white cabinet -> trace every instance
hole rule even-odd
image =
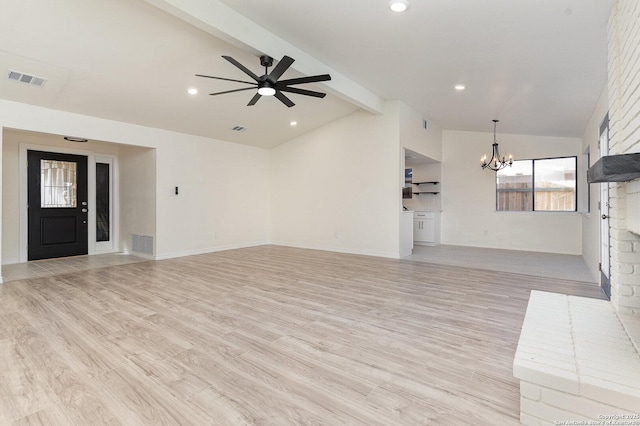
[[[434,211],[414,211],[414,224],[413,228],[414,242],[416,244],[429,245],[438,245],[440,242],[440,212]]]

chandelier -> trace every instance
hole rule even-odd
[[[492,147],[492,157],[487,162],[487,155],[484,155],[480,160],[482,169],[487,168],[496,172],[508,166],[512,166],[513,160],[512,156],[510,154],[508,161],[504,158],[506,157],[500,155],[499,150],[498,143],[496,137],[496,125],[500,120],[493,120],[494,126],[494,139]]]

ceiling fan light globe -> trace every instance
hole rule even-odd
[[[259,88],[258,89],[258,94],[260,94],[262,96],[271,96],[275,95],[276,91],[273,87],[261,87]]]
[[[409,7],[409,5],[410,5],[408,0],[391,0],[389,3],[389,7],[392,11],[397,12],[402,12],[406,11]]]

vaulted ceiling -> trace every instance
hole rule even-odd
[[[3,1],[0,17],[0,69],[18,71],[48,79],[42,88],[0,78],[0,98],[51,108],[257,146],[272,147],[360,109],[379,114],[383,100],[400,100],[445,129],[492,131],[491,118],[501,119],[500,132],[581,137],[606,80],[606,22],[614,0],[413,0],[408,11],[399,15],[388,10],[387,0],[268,0],[111,0],[107,1],[65,0]],[[304,87],[329,93],[323,100],[291,94],[296,105],[289,109],[274,98],[263,98],[254,106],[245,106],[254,94],[250,90],[213,97],[206,94],[243,87],[237,83],[194,77],[198,73],[245,80],[247,76],[220,56],[230,55],[259,75],[264,73],[257,56],[268,54],[277,60],[286,54],[297,60],[283,78],[330,72],[334,80]],[[199,95],[187,95],[188,87],[198,87]],[[455,84],[465,84],[465,91],[455,91]],[[233,126],[246,127],[245,132],[232,131]]]

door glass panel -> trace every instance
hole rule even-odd
[[[106,163],[96,163],[96,241],[100,242],[105,241],[110,241],[110,164]]]
[[[41,175],[41,208],[77,208],[77,164],[72,162],[42,159],[40,167]]]

